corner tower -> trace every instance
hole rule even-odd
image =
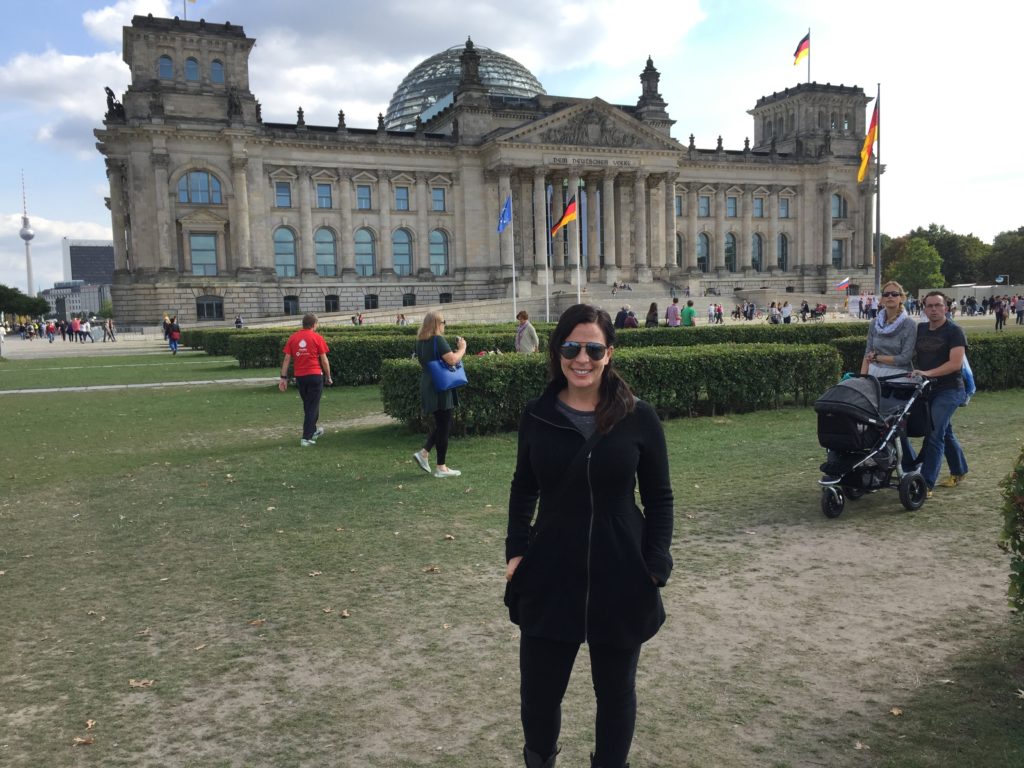
[[[817,157],[825,155],[856,155],[860,150],[865,132],[865,107],[871,100],[859,86],[830,85],[813,82],[798,85],[759,99],[754,109],[747,111],[754,119],[754,151],[771,151],[800,157]]]

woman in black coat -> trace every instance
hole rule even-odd
[[[607,312],[582,303],[569,308],[561,317],[548,345],[550,383],[542,396],[528,404],[519,427],[517,464],[511,486],[506,551],[506,601],[512,620],[520,626],[521,713],[525,737],[524,758],[529,768],[553,768],[558,748],[562,700],[580,644],[588,644],[597,703],[596,747],[591,766],[622,768],[626,765],[636,716],[635,677],[641,644],[655,634],[666,618],[658,589],[667,583],[672,567],[673,500],[664,435],[655,410],[636,398],[612,366],[615,332]],[[638,482],[643,512],[636,505],[634,492]]]

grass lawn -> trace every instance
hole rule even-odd
[[[441,481],[422,473],[410,459],[421,438],[374,417],[381,409],[377,387],[327,389],[320,420],[329,430],[314,449],[298,447],[302,411],[295,391],[282,395],[272,386],[188,386],[165,389],[13,395],[0,397],[0,428],[7,457],[0,466],[0,766],[388,766],[516,767],[519,751],[517,633],[501,606],[505,507],[515,451],[514,434],[454,440],[449,462],[466,474]],[[998,548],[998,482],[1010,468],[1024,424],[1024,391],[978,395],[955,419],[972,469],[965,486],[938,492],[918,513],[905,513],[891,490],[850,502],[841,518],[827,521],[819,512],[814,412],[798,409],[666,423],[677,501],[676,570],[664,594],[670,619],[642,656],[633,767],[1003,766],[1024,764],[1022,632],[1005,607],[1007,561]],[[0,371],[0,388],[17,388],[5,377],[31,377],[40,387],[68,381],[70,365],[78,381],[163,381],[183,367],[106,369],[130,358],[14,363]],[[562,763],[580,767],[592,745],[593,700],[584,652],[565,698]],[[196,361],[188,378],[226,378],[227,360],[180,354],[173,364]]]

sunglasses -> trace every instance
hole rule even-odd
[[[592,361],[599,361],[603,359],[607,353],[608,348],[606,345],[595,342],[589,342],[583,343],[572,341],[566,341],[561,344],[560,349],[560,353],[563,358],[567,360],[573,360],[577,358],[581,349],[584,349]]]
[[[893,297],[897,298],[903,295],[899,292],[890,291],[886,292],[882,292],[881,295],[883,297]]]

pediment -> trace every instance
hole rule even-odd
[[[354,175],[353,175],[351,179],[353,183],[376,183],[378,179],[375,175],[365,171],[362,171]]]
[[[698,194],[705,195],[714,195],[717,191],[715,187],[711,185],[702,185],[698,190]]]
[[[503,143],[537,144],[597,148],[664,150],[680,151],[681,147],[678,143],[597,97],[567,108],[547,117],[514,129],[497,140]]]
[[[753,195],[758,196],[767,196],[770,194],[770,190],[766,187],[760,186],[753,190]]]
[[[726,190],[726,194],[729,196],[742,196],[744,191],[742,187],[737,186],[733,185]]]
[[[391,183],[395,185],[415,185],[416,180],[414,176],[405,172],[401,172],[391,177]]]
[[[228,220],[206,209],[192,210],[177,219],[180,223],[190,228],[205,227],[215,227],[219,228],[224,227]]]
[[[796,192],[793,188],[785,187],[779,190],[779,195],[790,196],[795,196]]]
[[[436,175],[428,178],[428,184],[431,186],[436,186],[440,187],[445,186],[451,186],[453,182],[451,177],[444,175]]]

